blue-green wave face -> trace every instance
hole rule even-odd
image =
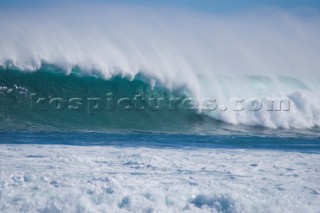
[[[50,66],[44,66],[36,72],[27,73],[12,69],[2,69],[0,72],[0,88],[1,114],[0,113],[1,124],[0,129],[13,130],[25,129],[32,130],[48,130],[52,129],[65,130],[112,131],[122,130],[181,132],[195,132],[199,126],[203,128],[211,124],[218,123],[210,120],[207,116],[199,114],[197,111],[181,108],[181,101],[187,96],[181,91],[171,91],[159,86],[151,87],[144,77],[140,76],[130,80],[124,77],[117,76],[107,81],[95,76],[81,76],[75,69],[70,75],[66,75],[57,68]],[[176,98],[176,109],[171,105],[170,98]],[[118,101],[125,98],[124,102]]]
[[[11,131],[23,130],[32,131],[83,131],[116,132],[136,131],[170,133],[205,134],[274,134],[273,130],[239,125],[231,125],[220,120],[215,119],[206,113],[195,110],[188,104],[183,104],[183,100],[189,99],[188,93],[185,89],[175,90],[169,89],[162,85],[156,84],[150,84],[148,78],[139,74],[134,79],[118,76],[106,80],[98,76],[86,75],[78,68],[74,68],[70,74],[66,75],[64,71],[54,66],[44,65],[36,72],[26,72],[13,68],[0,69],[0,130]],[[301,130],[296,132],[309,135],[318,136],[318,132],[315,128],[313,132]],[[289,136],[293,133],[285,129],[277,131],[277,134]],[[260,78],[254,82],[261,82]],[[121,99],[126,99],[122,103]]]

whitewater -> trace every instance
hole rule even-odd
[[[191,150],[171,149],[101,147],[76,147],[47,145],[29,146],[0,145],[2,166],[0,192],[1,203],[0,208],[3,212],[319,212],[320,193],[318,176],[319,172],[319,154],[305,154],[294,152],[289,152],[284,154],[280,151],[238,150],[223,149],[219,150],[205,149]]]
[[[1,171],[0,176],[0,211],[5,212],[164,212],[223,212],[227,213],[250,212],[319,212],[320,199],[319,164],[320,140],[311,137],[284,137],[238,136],[234,134],[227,136],[208,136],[138,133],[127,133],[105,134],[90,132],[20,132],[2,133],[0,148]]]

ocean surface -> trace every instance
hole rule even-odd
[[[1,121],[0,128],[0,212],[7,212],[307,212],[319,212],[320,205],[320,131],[318,127],[294,129],[278,128],[274,129],[261,126],[236,125],[216,120],[205,114],[180,108],[173,111],[167,110],[156,110],[145,101],[146,110],[119,108],[112,110],[99,108],[84,102],[84,109],[73,111],[66,107],[61,109],[59,103],[50,103],[49,98],[60,97],[67,101],[73,97],[82,97],[84,101],[91,97],[102,97],[105,101],[109,96],[105,92],[113,92],[114,96],[134,98],[137,92],[150,96],[166,97],[171,96],[184,98],[186,94],[159,87],[150,88],[142,76],[132,80],[120,77],[109,80],[104,80],[94,76],[83,76],[76,72],[66,75],[59,69],[52,66],[45,66],[34,72],[24,72],[15,68],[0,70]],[[37,98],[48,98],[42,103],[32,95],[37,93]]]
[[[169,9],[127,6],[93,6],[67,8],[0,10],[0,212],[36,212],[47,213],[70,212],[223,212],[227,213],[248,212],[273,212],[320,212],[320,44],[320,16],[318,10],[287,11],[280,9],[271,8],[228,14],[210,14],[174,8]]]

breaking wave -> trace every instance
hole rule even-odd
[[[27,11],[10,14],[3,10],[0,16],[1,23],[0,36],[0,73],[1,119],[8,123],[3,128],[25,128],[33,126],[64,128],[69,127],[76,128],[83,127],[91,129],[102,128],[112,129],[161,130],[167,131],[177,129],[193,130],[205,126],[206,129],[217,128],[221,123],[264,127],[276,129],[281,128],[288,129],[293,128],[308,129],[320,126],[320,78],[319,73],[320,59],[320,21],[318,11],[308,11],[308,16],[297,12],[288,13],[271,9],[259,13],[236,14],[227,16],[203,14],[177,10],[154,10],[149,8],[104,6],[99,8],[73,8],[73,13],[68,9],[37,12]],[[125,97],[134,98],[138,93],[150,97],[191,97],[196,99],[213,98],[224,105],[234,98],[255,98],[262,101],[268,98],[283,98],[290,101],[290,111],[236,111],[228,110],[202,111],[187,111],[183,110],[173,111],[112,112],[105,111],[97,112],[98,116],[90,116],[87,112],[76,113],[68,111],[30,111],[30,97],[35,93],[40,97],[58,97],[62,98],[83,97],[104,97],[111,92],[118,98]]]

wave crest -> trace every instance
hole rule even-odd
[[[87,9],[84,14],[84,8],[74,8],[71,16],[69,9],[38,12],[29,12],[14,14],[1,13],[0,54],[0,64],[4,70],[18,68],[22,71],[32,71],[41,70],[44,64],[51,64],[55,66],[54,73],[63,71],[68,74],[77,70],[81,75],[98,76],[106,80],[112,80],[116,76],[121,76],[134,81],[138,75],[143,76],[146,84],[151,87],[158,85],[170,92],[183,91],[183,93],[198,100],[205,98],[214,98],[225,104],[233,98],[288,98],[293,106],[289,112],[240,112],[230,111],[223,113],[218,111],[201,113],[217,120],[233,124],[241,124],[274,128],[312,128],[320,125],[319,108],[319,87],[320,47],[319,12],[315,11],[307,17],[302,15],[275,10],[266,10],[261,13],[237,14],[228,16],[203,14],[177,10],[158,10],[130,7],[104,7]],[[76,88],[80,91],[80,86],[67,81],[62,85]],[[44,88],[48,86],[44,83],[37,82]]]

